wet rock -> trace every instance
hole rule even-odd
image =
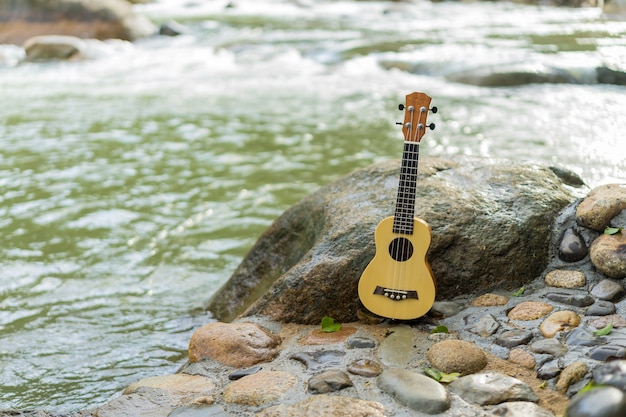
[[[472,301],[471,305],[477,307],[484,307],[499,306],[506,305],[509,299],[506,296],[489,293],[481,295]]]
[[[381,373],[383,369],[381,364],[375,361],[368,359],[358,359],[350,364],[347,369],[350,373],[357,375],[368,377],[373,377],[377,376]]]
[[[223,397],[225,402],[246,405],[256,406],[277,400],[285,394],[290,388],[296,384],[297,378],[293,375],[287,372],[281,371],[260,371],[260,372],[247,376],[233,382],[226,387]]]
[[[585,376],[589,370],[588,366],[584,362],[578,361],[572,363],[562,370],[555,385],[556,390],[561,393],[565,394],[570,386],[582,380]]]
[[[509,330],[502,333],[497,337],[496,342],[498,345],[510,348],[517,346],[526,344],[532,340],[533,336],[531,330],[519,329],[515,329],[513,330]]]
[[[121,0],[100,0],[96,2],[91,0],[67,0],[45,1],[22,0],[11,2],[0,2],[0,16],[8,17],[2,21],[0,32],[0,43],[10,43],[20,45],[30,38],[42,35],[59,35],[74,36],[82,38],[135,40],[155,34],[156,28],[146,17],[135,14],[128,2]]]
[[[485,353],[476,345],[470,342],[459,340],[446,340],[432,345],[427,353],[428,361],[437,369],[443,372],[448,373],[458,372],[465,375],[474,373],[483,369],[487,363],[487,359]]]
[[[307,369],[312,370],[317,370],[334,366],[339,366],[346,352],[335,350],[323,350],[325,351],[309,352],[298,352],[290,356],[290,358],[299,361],[304,364]]]
[[[166,417],[175,407],[171,405],[171,398],[166,394],[156,395],[150,392],[140,392],[132,394],[119,396],[97,409],[97,417],[133,417],[143,415],[154,417]]]
[[[315,329],[310,332],[306,337],[301,340],[301,343],[307,345],[323,345],[341,342],[345,341],[349,336],[356,332],[356,328],[349,326],[342,326],[338,331],[334,332],[326,332],[321,329]]]
[[[534,342],[528,347],[535,353],[544,354],[548,354],[557,357],[561,357],[567,353],[567,348],[558,341],[552,338],[548,339],[542,339]]]
[[[508,314],[509,319],[514,320],[520,320],[525,321],[534,320],[542,317],[548,314],[553,310],[552,306],[546,303],[535,301],[524,301],[514,307]]]
[[[619,282],[609,279],[604,279],[594,286],[590,293],[598,299],[614,302],[619,300],[623,297],[626,292]]]
[[[309,379],[308,384],[308,392],[314,394],[324,394],[341,390],[342,389],[353,386],[352,382],[347,374],[338,370],[329,370],[316,375]]]
[[[565,414],[569,417],[623,417],[626,413],[626,396],[623,391],[613,387],[598,387],[575,396],[568,406]]]
[[[588,316],[602,316],[609,315],[613,314],[616,310],[615,306],[612,302],[604,300],[596,300],[595,303],[588,308],[586,314]]]
[[[545,283],[550,286],[554,287],[563,288],[574,288],[583,287],[586,283],[586,278],[584,273],[580,271],[570,270],[553,270],[548,273],[545,278]]]
[[[43,35],[30,38],[24,43],[24,47],[26,54],[25,60],[30,62],[54,60],[62,60],[79,59],[85,56],[86,43],[81,39],[73,36],[49,35]]]
[[[554,414],[532,402],[515,401],[513,402],[508,402],[500,404],[492,409],[493,416],[498,417],[554,417]]]
[[[626,277],[626,231],[612,235],[603,234],[596,238],[591,245],[590,252],[590,257],[593,264],[598,270],[610,278],[619,279]]]
[[[513,65],[502,65],[498,67],[491,66],[477,69],[456,74],[450,74],[447,78],[451,81],[480,86],[491,87],[517,86],[521,85],[543,83],[580,83],[583,81],[576,78],[574,74],[559,68],[532,64],[517,64]]]
[[[175,21],[168,21],[161,24],[159,28],[159,35],[173,37],[181,35],[189,32],[189,29],[185,26]]]
[[[626,392],[626,360],[615,360],[617,361],[612,361],[597,367],[593,371],[593,379],[596,384],[613,386],[625,392]]]
[[[590,191],[577,207],[576,216],[578,224],[590,228],[599,232],[603,232],[606,227],[610,225],[610,221],[622,211],[626,209],[626,186],[615,184],[608,184],[599,186]]]
[[[536,361],[534,356],[522,349],[518,348],[510,349],[508,360],[513,363],[517,364],[525,368],[530,369],[534,369],[536,365]]]
[[[626,73],[612,68],[604,67],[599,67],[596,69],[597,75],[597,79],[599,83],[618,85],[626,85]],[[604,9],[605,13],[611,14],[611,8],[622,8],[621,13],[623,16],[624,12],[624,3],[620,4],[618,1],[614,1],[607,4]]]
[[[251,375],[258,372],[258,371],[262,370],[262,367],[258,366],[254,366],[256,367],[246,368],[248,369],[237,370],[229,374],[229,380],[237,380],[245,376]]]
[[[596,328],[596,329],[600,329],[604,328],[610,324],[615,328],[622,328],[626,327],[626,319],[618,314],[613,314],[611,315],[603,316],[590,321],[589,325]]]
[[[555,293],[547,293],[546,298],[552,301],[573,306],[580,307],[584,307],[592,305],[596,300],[588,294],[577,294]]]
[[[372,348],[376,347],[376,341],[372,339],[363,337],[353,337],[348,340],[346,344],[348,348],[353,349],[363,349]]]
[[[527,384],[515,378],[502,374],[494,372],[486,372],[462,377],[452,382],[449,386],[450,391],[454,392],[466,401],[476,404],[483,405],[491,405],[498,404],[509,401],[527,401],[534,402],[538,401],[538,397]]]
[[[126,395],[136,393],[145,388],[149,388],[167,393],[170,397],[172,403],[190,403],[200,397],[213,397],[215,385],[210,379],[203,376],[182,374],[172,374],[168,375],[152,377],[143,379],[132,384],[122,393]]]
[[[222,407],[213,403],[212,405],[198,406],[186,406],[177,408],[170,413],[167,417],[229,417],[230,415],[226,413]]]
[[[204,325],[194,332],[191,338],[189,346],[189,361],[195,362],[205,359],[213,359],[223,364],[239,368],[249,367],[261,362],[270,361],[279,354],[280,337],[255,324],[249,323],[224,323],[217,322]]]
[[[589,357],[592,359],[603,362],[616,359],[622,359],[626,358],[626,347],[617,345],[610,345],[598,346],[595,347],[589,351]]]
[[[238,316],[266,316],[278,321],[317,324],[326,315],[344,323],[356,321],[360,306],[357,292],[359,276],[375,254],[373,233],[380,220],[393,212],[396,196],[399,161],[387,161],[358,170],[306,197],[277,218],[255,244],[229,280],[209,301],[208,309],[220,320],[229,321]],[[416,192],[416,211],[433,229],[433,238],[429,251],[429,261],[437,282],[437,294],[440,299],[448,299],[459,294],[483,293],[496,288],[511,288],[532,280],[542,272],[548,261],[547,247],[551,240],[550,228],[545,228],[572,199],[570,192],[550,169],[482,158],[463,157],[450,160],[431,158],[420,159],[420,177]],[[258,288],[269,288],[260,294]],[[494,234],[493,229],[506,232]]]
[[[576,262],[585,258],[588,253],[588,249],[582,236],[574,228],[570,228],[565,231],[559,246],[559,258],[567,262]],[[569,289],[574,287],[565,287]],[[582,286],[581,284],[576,286]]]
[[[378,386],[381,390],[395,398],[399,403],[409,408],[428,414],[436,414],[441,413],[449,409],[451,404],[451,400],[447,391],[441,384],[426,376],[409,370],[396,368],[386,369],[378,378],[377,381]]]
[[[493,315],[489,314],[485,314],[478,320],[470,330],[470,331],[483,337],[487,337],[490,336],[496,332],[500,326],[500,325]]]
[[[557,376],[561,371],[558,359],[553,359],[547,361],[540,366],[537,372],[537,377],[546,380],[551,379]]]
[[[269,407],[256,414],[256,417],[293,417],[297,416],[302,417],[331,416],[352,416],[385,417],[385,411],[383,405],[377,402],[364,400],[342,396],[334,396],[324,395],[317,395],[291,405],[280,405]]]
[[[580,324],[580,317],[575,312],[566,310],[564,311],[558,311],[552,314],[541,323],[540,328],[541,333],[547,338],[554,337],[558,332],[576,327]]]
[[[571,331],[567,334],[566,341],[567,345],[576,346],[596,346],[601,345],[607,343],[604,339],[587,330],[583,328],[576,328]]]

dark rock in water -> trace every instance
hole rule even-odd
[[[42,35],[61,35],[74,36],[82,38],[135,40],[153,35],[156,30],[153,24],[145,17],[134,13],[130,4],[123,0],[60,0],[50,1],[28,0],[0,2],[0,43],[22,44],[26,39]]]
[[[612,69],[605,67],[599,67],[596,69],[597,75],[597,79],[599,83],[619,85],[626,85],[626,74],[624,71],[620,71]]]
[[[67,60],[79,58],[84,55],[85,43],[82,39],[72,36],[46,35],[48,36],[37,36],[29,39],[25,42],[24,47],[26,54],[26,61]]]
[[[593,379],[596,384],[609,385],[617,388],[626,393],[626,360],[615,360],[597,367],[593,371]]]
[[[182,25],[175,21],[169,21],[162,24],[159,29],[159,34],[164,36],[168,36],[172,37],[181,35],[189,31],[184,25]]]
[[[258,240],[226,284],[211,299],[208,308],[220,321],[230,321],[239,316],[262,315],[278,321],[316,324],[326,315],[342,322],[356,321],[360,306],[357,291],[359,277],[375,254],[374,229],[383,218],[393,215],[398,183],[400,165],[398,161],[389,161],[358,170],[308,196],[281,215]],[[512,289],[532,280],[544,270],[548,260],[547,247],[551,239],[549,226],[559,211],[573,200],[563,183],[549,168],[530,165],[518,165],[495,159],[460,157],[456,161],[424,158],[420,163],[416,194],[416,216],[428,222],[432,229],[432,242],[427,256],[437,282],[437,296],[442,299],[462,294],[484,293],[495,288]]]
[[[530,65],[517,65],[479,68],[477,70],[465,72],[461,74],[452,74],[447,77],[450,81],[458,82],[473,85],[493,87],[498,87],[515,86],[540,83],[564,83],[579,84],[585,81],[584,79],[563,69],[529,64]]]
[[[570,228],[565,231],[559,247],[559,257],[566,262],[576,262],[585,258],[588,253],[588,249],[581,235],[573,228]]]
[[[626,394],[622,391],[613,387],[599,387],[580,394],[576,395],[567,408],[566,413],[567,417],[622,417],[626,415]]]

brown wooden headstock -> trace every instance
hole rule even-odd
[[[434,122],[429,125],[426,124],[428,112],[432,109],[433,113],[437,112],[437,107],[429,108],[432,97],[430,97],[424,93],[416,92],[406,95],[406,105],[399,105],[400,110],[405,110],[405,116],[402,129],[404,135],[405,141],[420,142],[428,126],[432,131],[435,127]]]

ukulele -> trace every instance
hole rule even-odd
[[[414,216],[418,165],[419,145],[427,127],[434,129],[434,124],[426,125],[428,111],[437,112],[437,107],[429,108],[431,97],[423,93],[414,92],[406,96],[406,106],[401,104],[399,108],[406,111],[402,129],[404,136],[404,148],[395,210],[395,214],[382,220],[376,227],[374,239],[376,248],[375,256],[363,272],[358,284],[358,294],[363,305],[374,314],[391,319],[407,320],[419,318],[429,311],[435,301],[436,284],[426,254],[431,242],[432,236],[431,228],[425,221]]]

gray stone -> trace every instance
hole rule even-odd
[[[238,370],[235,371],[229,374],[229,380],[237,380],[245,376],[247,376],[255,373],[261,370],[263,368],[260,366],[254,366],[254,367]]]
[[[561,368],[558,359],[553,359],[547,361],[541,365],[537,371],[537,377],[541,379],[546,380],[551,379],[557,376],[561,372]]]
[[[573,306],[580,307],[584,307],[592,305],[595,301],[594,298],[587,294],[580,294],[558,293],[546,293],[546,298],[552,301]]]
[[[449,389],[458,395],[466,401],[476,404],[483,405],[491,405],[498,404],[509,401],[524,401],[537,402],[538,398],[531,388],[525,383],[515,378],[494,372],[486,372],[475,374],[462,377],[454,381],[449,385]]]
[[[347,347],[351,349],[363,349],[372,348],[376,347],[376,341],[372,339],[363,337],[354,337],[349,339],[346,343]]]
[[[502,417],[554,417],[554,414],[546,409],[541,407],[534,403],[531,402],[515,401],[513,402],[509,402],[503,403],[495,407],[491,411],[493,416]]]
[[[498,345],[510,348],[521,345],[526,344],[532,340],[533,336],[532,332],[530,330],[520,329],[514,329],[502,333],[497,337],[496,342]]]
[[[310,378],[308,382],[308,391],[313,394],[324,394],[341,390],[342,389],[353,386],[352,382],[347,374],[338,370],[329,370],[316,375]]]
[[[588,253],[588,249],[582,236],[573,228],[568,228],[564,234],[559,249],[559,257],[566,262],[576,262],[585,258]]]
[[[541,339],[530,344],[530,349],[535,353],[543,353],[558,357],[565,355],[568,349],[557,340],[553,338],[548,339]]]
[[[451,317],[459,313],[464,310],[465,306],[457,302],[451,301],[435,301],[430,311],[429,310],[429,315],[432,315],[436,317]]]
[[[341,322],[356,321],[359,304],[357,289],[360,275],[375,254],[374,231],[378,223],[394,211],[400,165],[398,161],[388,161],[361,169],[326,186],[290,208],[274,222],[255,244],[228,281],[211,299],[207,308],[220,320],[229,321],[240,315],[260,315],[284,322],[317,324],[326,314]],[[436,280],[438,298],[445,299],[461,294],[482,294],[494,288],[513,288],[531,281],[543,271],[548,261],[547,247],[551,241],[550,228],[545,228],[573,198],[560,179],[548,168],[529,165],[518,165],[502,160],[463,157],[454,161],[431,158],[420,160],[420,177],[417,183],[415,213],[432,227],[433,238],[427,255]]]
[[[379,354],[381,360],[385,365],[403,367],[407,366],[409,358],[414,346],[415,334],[412,328],[399,326],[390,328],[390,334],[380,343]]]
[[[614,304],[612,302],[604,300],[596,300],[594,304],[590,306],[587,310],[586,315],[591,316],[604,316],[609,315],[615,313],[616,309]]]
[[[604,279],[592,288],[591,294],[597,298],[608,301],[616,301],[622,298],[626,292],[619,282],[609,279]]]
[[[624,417],[626,414],[626,395],[620,390],[613,387],[600,387],[585,392],[581,394],[576,395],[567,407],[566,415],[569,417]]]
[[[299,361],[305,365],[308,370],[317,370],[340,365],[342,360],[345,355],[345,352],[334,350],[322,350],[324,351],[308,352],[298,352],[290,356],[290,358]]]
[[[589,331],[584,328],[575,328],[568,333],[566,339],[566,344],[574,346],[596,346],[605,344],[606,340],[601,337],[596,335],[592,332]]]
[[[595,383],[598,384],[609,385],[618,388],[626,393],[626,360],[615,360],[597,367],[593,371],[593,378]]]
[[[610,345],[598,346],[595,347],[589,351],[589,357],[592,359],[605,362],[605,361],[615,359],[622,359],[626,358],[626,346],[615,345],[609,344]]]
[[[378,377],[377,382],[380,389],[393,397],[401,404],[414,410],[429,414],[436,414],[441,413],[449,409],[451,404],[451,400],[447,391],[441,384],[426,376],[409,370],[394,368],[386,370]]]
[[[500,325],[493,315],[487,313],[482,316],[474,325],[470,330],[470,331],[483,337],[487,337],[490,336],[496,332],[500,326]]]

